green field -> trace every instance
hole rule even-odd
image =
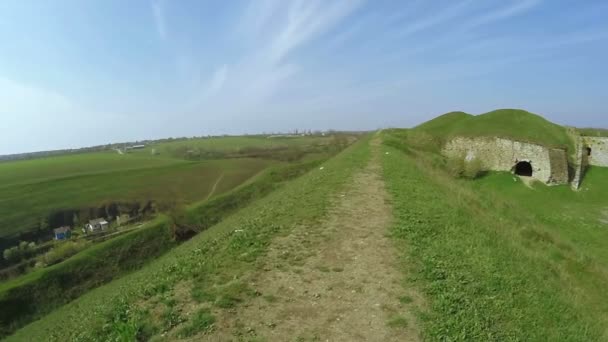
[[[286,161],[321,158],[335,152],[330,150],[335,137],[312,136],[281,138],[256,137],[226,137],[182,140],[148,145],[145,149],[131,151],[123,154],[113,151],[77,154],[29,160],[0,163],[0,238],[13,237],[17,234],[36,230],[42,227],[45,231],[66,224],[73,224],[72,217],[76,212],[82,222],[90,218],[91,212],[113,203],[139,203],[143,205],[152,202],[159,207],[164,208],[192,202],[225,192],[272,165]],[[193,150],[203,153],[194,160],[186,160],[188,156],[184,151]],[[158,151],[156,155],[151,154],[152,149]],[[204,158],[208,153],[212,158]]]
[[[159,308],[169,308],[171,304],[162,298],[171,298],[177,284],[186,281],[196,284],[194,291],[217,286],[225,291],[226,300],[236,300],[251,293],[246,285],[238,283],[239,276],[251,268],[257,258],[265,253],[271,239],[280,232],[287,233],[296,225],[315,222],[323,216],[329,208],[331,194],[338,190],[349,179],[353,172],[363,166],[369,155],[366,141],[362,141],[326,163],[322,170],[316,169],[226,219],[214,227],[171,251],[142,269],[94,290],[23,328],[6,340],[95,341],[145,339],[160,332],[161,327],[155,326],[150,314],[139,309],[137,303],[143,300],[159,300]]]
[[[97,207],[106,203],[119,202],[145,202],[149,201],[173,203],[186,203],[206,198],[214,190],[214,194],[219,194],[232,188],[272,164],[271,161],[255,159],[235,159],[192,163],[183,162],[167,166],[81,175],[41,182],[3,187],[0,197],[0,223],[2,237],[14,234],[25,228],[35,227],[43,217],[54,211]]]
[[[299,149],[297,148],[308,149],[312,146],[325,145],[330,144],[335,138],[332,136],[301,136],[285,137],[279,136],[275,137],[271,136],[227,136],[225,137],[202,138],[179,140],[170,142],[154,143],[147,145],[144,149],[132,150],[129,154],[140,156],[150,156],[153,150],[157,153],[159,158],[182,159],[188,155],[188,151],[196,152],[200,151],[212,154],[230,154],[245,153],[249,150],[258,150]]]

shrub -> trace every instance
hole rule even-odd
[[[479,178],[483,172],[483,167],[481,162],[477,157],[467,161],[465,157],[453,157],[447,159],[446,166],[447,172],[452,176],[456,178],[473,179]]]
[[[477,158],[473,158],[472,160],[466,161],[465,162],[464,172],[463,177],[469,179],[475,179],[479,178],[482,174],[482,165],[481,161]]]
[[[55,264],[64,260],[77,253],[87,247],[89,243],[84,240],[78,240],[76,241],[68,241],[59,243],[57,246],[46,253],[44,255],[40,256],[38,265],[48,266]]]
[[[455,178],[459,178],[463,177],[465,170],[465,159],[462,157],[452,157],[447,159],[446,164],[446,169],[449,174],[453,177]]]

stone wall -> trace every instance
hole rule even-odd
[[[589,165],[597,166],[608,167],[608,137],[582,137],[585,147],[591,148],[591,155],[587,157]]]
[[[575,173],[572,182],[572,188],[575,190],[579,190],[581,182],[588,164],[587,152],[585,146],[585,144],[582,138],[578,138],[576,144],[576,149],[575,166],[574,164],[575,169]]]
[[[456,137],[447,143],[444,147],[442,153],[448,157],[456,158],[460,158],[464,157],[468,160],[475,158],[481,161],[483,169],[497,171],[512,171],[515,165],[519,162],[524,161],[531,163],[533,170],[533,177],[547,184],[568,184],[568,167],[566,151],[559,149],[553,149],[540,145],[493,137],[468,138],[464,137]]]

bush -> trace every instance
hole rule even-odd
[[[465,157],[452,157],[447,160],[446,164],[446,168],[448,173],[455,178],[474,179],[478,179],[483,173],[483,167],[481,162],[477,157],[467,161]]]
[[[447,159],[446,164],[446,169],[447,171],[452,177],[457,178],[462,178],[464,174],[465,168],[465,159],[462,157],[452,157]]]
[[[78,240],[76,241],[71,241],[61,242],[54,248],[49,251],[43,255],[39,257],[37,264],[39,266],[47,266],[55,264],[64,260],[71,256],[76,254],[88,246],[89,242],[84,240]]]
[[[482,174],[482,165],[481,161],[477,158],[473,158],[472,160],[466,161],[465,161],[463,177],[469,179],[475,179],[479,178]]]
[[[34,252],[36,245],[34,242],[20,241],[19,245],[11,248],[5,249],[3,252],[3,258],[10,264],[18,262],[31,256]]]

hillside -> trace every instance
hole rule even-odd
[[[246,271],[255,267],[253,263],[267,252],[271,239],[280,233],[286,234],[299,225],[304,226],[314,224],[328,212],[332,196],[351,178],[354,171],[362,167],[370,154],[365,144],[358,143],[317,169],[232,216],[154,261],[142,269],[94,290],[25,327],[7,340],[46,340],[50,341],[83,340],[147,340],[154,336],[171,334],[169,340],[179,337],[188,337],[204,331],[216,319],[208,313],[208,299],[218,299],[213,307],[219,310],[232,310],[242,301],[252,296],[253,290],[243,278]],[[178,312],[180,305],[188,305],[190,312]],[[152,312],[142,306],[154,306]],[[142,309],[135,308],[136,302],[140,302]]]
[[[603,341],[608,334],[608,299],[602,291],[608,282],[608,256],[602,243],[608,239],[608,199],[603,195],[607,189],[605,168],[593,168],[589,171],[589,189],[575,193],[564,187],[527,186],[505,173],[491,174],[475,182],[454,179],[433,162],[433,156],[412,154],[378,143],[381,134],[371,139],[364,139],[310,172],[236,213],[136,272],[91,291],[17,331],[8,341],[124,340],[286,340],[479,341],[529,340],[534,341]]]
[[[513,109],[501,109],[478,115],[472,115],[460,112],[448,113],[415,127],[414,130],[425,132],[445,140],[455,136],[477,137],[482,136],[494,136],[508,138],[556,147],[566,148],[570,151],[574,151],[574,143],[568,134],[566,128],[551,122],[538,115],[523,110]]]

